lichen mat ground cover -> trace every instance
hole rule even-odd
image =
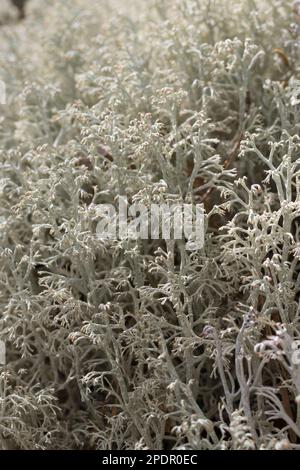
[[[24,11],[4,0],[0,4],[0,416],[0,449],[197,450],[264,450],[300,449],[300,92],[300,1],[274,0],[27,0]],[[148,207],[152,204],[201,204],[204,209],[204,245],[191,250],[184,236],[180,239],[120,237],[107,239],[97,236],[98,206],[114,203],[119,196]]]

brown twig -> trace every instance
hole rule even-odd
[[[228,169],[238,154],[240,148],[240,144],[242,140],[243,136],[243,133],[240,133],[234,145],[232,150],[227,158],[224,163],[224,170]],[[217,187],[213,186],[208,189],[205,193],[201,201],[203,203],[207,198],[216,188]]]

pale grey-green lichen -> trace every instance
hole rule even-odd
[[[0,340],[6,343],[6,364],[0,367],[0,449],[300,449],[300,367],[299,363],[300,219],[300,3],[281,0],[120,0],[87,2],[83,0],[30,0],[26,21],[1,27],[0,79],[6,84],[6,105],[0,105],[0,258]],[[195,252],[187,250],[184,241],[99,240],[96,235],[97,204],[114,202],[119,194],[146,204],[157,201],[204,202],[207,228],[204,248]],[[8,3],[3,15],[15,14]]]

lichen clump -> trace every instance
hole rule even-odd
[[[84,0],[29,0],[26,21],[1,25],[0,80],[6,84],[6,104],[0,104],[0,338],[6,347],[6,363],[0,367],[0,449],[300,449],[300,141],[300,3],[284,0],[122,0],[88,2]],[[205,241],[203,249],[190,251],[185,240],[100,240],[96,233],[98,205],[113,202],[121,195],[147,205],[156,202],[202,203],[205,208]]]

